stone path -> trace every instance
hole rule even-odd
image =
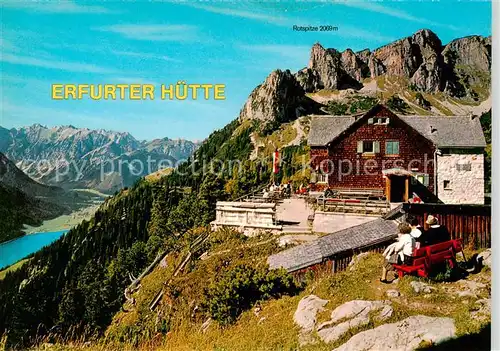
[[[285,199],[277,205],[276,215],[278,221],[283,221],[283,233],[310,233],[311,229],[308,224],[308,217],[314,213],[313,209],[307,205],[303,199],[297,198],[288,198],[290,199]]]
[[[328,215],[322,215],[317,212],[312,228],[308,222],[308,217],[314,214],[313,208],[307,205],[304,199],[298,198],[285,199],[277,205],[276,215],[278,221],[283,221],[283,233],[299,234],[318,233],[332,233],[377,219],[378,217],[347,214],[328,213]]]

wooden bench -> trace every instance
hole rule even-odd
[[[438,264],[447,262],[452,269],[456,266],[456,254],[460,251],[463,255],[462,239],[456,239],[424,247],[414,250],[413,256],[413,261],[411,265],[400,265],[394,264],[393,266],[397,272],[399,277],[401,278],[406,274],[410,275],[414,274],[421,277],[428,277],[432,267]]]

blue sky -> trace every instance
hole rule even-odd
[[[0,90],[1,106],[0,125],[7,128],[24,126],[36,123],[49,126],[64,125],[131,132],[137,139],[172,138],[204,139],[212,130],[222,127],[237,116],[248,95],[274,68],[297,70],[307,66],[310,48],[315,42],[341,50],[351,48],[356,51],[366,48],[374,49],[396,39],[409,35],[422,28],[429,28],[438,34],[444,44],[455,38],[474,34],[491,36],[491,2],[422,1],[394,2],[329,1],[317,2],[220,2],[216,1],[190,2],[136,2],[114,1],[98,2],[3,0],[1,4],[1,83]],[[52,101],[50,95],[51,83],[104,84],[128,83],[175,84],[179,80],[194,83],[226,84],[226,100],[164,101],[157,99],[153,101]],[[340,28],[334,32],[293,32],[292,25],[331,25]]]

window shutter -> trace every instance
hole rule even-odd
[[[423,184],[424,186],[428,186],[429,184],[429,175],[427,174],[424,175],[424,180]]]
[[[363,141],[361,140],[360,139],[357,143],[357,152],[359,153],[363,153]]]
[[[317,176],[316,172],[314,172],[311,174],[311,178],[310,182],[312,183],[316,183],[317,181]]]
[[[368,124],[374,124],[374,118],[369,118],[368,120]]]
[[[374,141],[373,144],[373,149],[374,153],[380,153],[380,142],[378,141]]]

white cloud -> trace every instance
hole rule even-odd
[[[118,24],[116,25],[112,25],[94,28],[96,30],[119,34],[126,38],[130,39],[152,41],[179,41],[179,42],[196,40],[198,36],[197,29],[195,26],[187,25],[173,25],[153,24],[149,25],[143,24]]]
[[[10,54],[11,53],[3,53],[0,57],[0,61],[1,61],[13,64],[39,67],[73,72],[98,73],[112,73],[116,72],[116,70],[91,64],[75,62],[63,61],[55,59],[51,60],[39,59],[34,57]]]
[[[273,15],[263,14],[265,13],[254,12],[232,8],[214,6],[204,5],[190,5],[194,8],[203,10],[214,13],[236,17],[256,20],[266,22],[277,25],[288,26],[292,24],[289,19],[285,17]]]
[[[386,15],[408,21],[430,25],[444,27],[454,30],[458,30],[458,27],[451,25],[447,24],[443,24],[431,21],[427,19],[414,16],[404,11],[389,7],[384,6],[375,2],[367,1],[344,1],[340,2],[336,2],[336,4],[357,8]]]
[[[92,5],[81,5],[71,0],[62,0],[40,1],[16,0],[2,0],[2,6],[9,8],[29,10],[32,11],[46,13],[57,13],[80,14],[102,14],[117,13],[102,6]]]
[[[1,38],[0,36],[0,50],[1,52],[8,51],[12,51],[16,50],[16,47],[9,41],[4,38]]]

